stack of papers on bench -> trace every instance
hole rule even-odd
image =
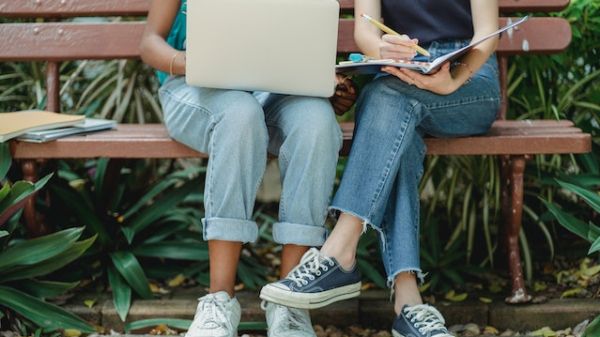
[[[86,118],[83,123],[75,125],[71,127],[53,129],[41,131],[28,132],[18,138],[18,140],[22,141],[40,143],[46,142],[69,136],[74,135],[83,134],[116,128],[116,121],[99,119]]]
[[[21,112],[0,113],[0,142],[4,142],[8,140],[22,135],[27,132],[34,131],[45,130],[55,128],[72,126],[84,122],[84,116],[76,116],[43,111],[23,111]]]

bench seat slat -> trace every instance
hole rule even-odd
[[[150,0],[79,0],[75,1],[53,0],[32,1],[30,0],[0,0],[0,16],[7,17],[65,17],[88,16],[119,16],[130,15],[141,16],[146,15],[149,8]],[[500,0],[499,5],[500,11],[504,13],[519,11],[532,11],[536,12],[551,11],[557,11],[565,8],[568,4],[569,0]],[[350,10],[354,8],[354,0],[340,0],[341,9]]]
[[[48,158],[84,158],[101,157],[124,158],[163,158],[186,157],[206,157],[206,156],[170,139],[163,125],[159,124],[135,125],[120,124],[117,131],[100,132],[84,136],[63,138],[53,142],[38,144],[14,141],[12,147],[15,159]],[[584,153],[591,151],[591,136],[572,126],[571,122],[535,121],[528,126],[522,121],[497,121],[488,135],[483,136],[448,139],[427,138],[428,154],[441,155],[464,155],[535,154]],[[347,154],[352,138],[354,123],[342,123],[345,144],[343,153]]]
[[[144,28],[144,22],[130,22],[126,23],[102,23],[98,24],[76,23],[14,24],[0,24],[0,61],[56,61],[90,59],[130,59],[139,57],[139,44]],[[566,20],[559,18],[533,18],[511,34],[504,34],[498,49],[499,54],[511,54],[524,53],[524,40],[530,53],[546,53],[559,52],[567,48],[571,38],[571,32],[569,24]],[[353,20],[347,19],[342,19],[340,25],[340,34],[338,40],[338,52],[352,52],[357,50],[353,37]]]

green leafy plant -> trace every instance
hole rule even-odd
[[[127,190],[132,187],[128,182],[128,170],[122,168],[119,162],[112,163],[106,159],[100,159],[87,171],[91,177],[88,182],[64,163],[58,173],[62,179],[50,187],[54,199],[59,204],[53,207],[55,212],[70,215],[64,221],[85,226],[87,234],[98,236],[97,244],[85,257],[86,265],[94,267],[82,266],[82,270],[89,275],[104,275],[113,291],[113,302],[121,319],[125,320],[130,307],[133,293],[146,299],[154,297],[148,280],[147,271],[153,275],[171,275],[183,271],[176,263],[171,270],[166,263],[157,268],[152,266],[161,265],[160,260],[182,260],[200,262],[205,266],[208,259],[207,245],[198,233],[199,223],[201,216],[196,209],[189,207],[177,207],[194,192],[200,190],[202,182],[198,169],[183,170],[167,175],[150,186],[137,191]],[[81,278],[85,275],[71,275]],[[152,261],[144,266],[144,261]],[[190,231],[194,226],[197,231]]]
[[[572,176],[563,175],[559,178],[554,179],[555,183],[572,196],[576,196],[576,202],[583,202],[592,208],[596,215],[600,213],[600,158],[594,153],[585,156],[584,164],[591,173]],[[542,200],[550,212],[559,223],[565,228],[585,240],[591,243],[588,254],[597,254],[600,250],[600,227],[589,220],[583,220],[578,216],[566,210],[550,200]],[[592,337],[600,335],[600,315],[589,324],[582,337]],[[577,208],[581,214],[581,208]]]
[[[422,245],[421,254],[421,260],[422,268],[432,275],[425,287],[434,292],[446,292],[454,287],[464,285],[465,281],[465,275],[477,275],[481,272],[481,268],[465,262],[466,253],[464,250],[464,236],[460,236],[449,245],[445,245],[440,239],[440,228],[439,221],[434,218],[425,224],[421,236]]]
[[[76,316],[55,305],[46,302],[42,299],[56,297],[77,286],[79,282],[58,282],[45,279],[47,275],[71,263],[78,258],[93,244],[95,237],[79,241],[83,231],[82,227],[69,229],[49,235],[29,240],[13,239],[12,234],[17,225],[21,209],[26,201],[30,198],[46,184],[52,175],[46,177],[35,184],[23,181],[19,181],[11,185],[5,178],[11,164],[11,160],[7,143],[1,143],[0,148],[0,209],[0,255],[0,307],[5,307],[21,315],[44,329],[49,331],[70,328],[74,328],[87,333],[95,332],[94,327]],[[3,228],[7,221],[11,223],[7,228]]]
[[[584,220],[560,207],[556,203],[549,200],[543,200],[545,205],[555,218],[562,226],[583,239],[590,242],[591,246],[588,252],[590,254],[600,251],[600,227],[589,220]],[[569,176],[555,179],[556,183],[565,191],[576,197],[576,202],[582,201],[592,208],[596,214],[600,213],[600,171],[593,175]]]

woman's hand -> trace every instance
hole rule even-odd
[[[420,89],[427,90],[440,95],[448,95],[456,91],[462,84],[453,77],[450,71],[450,67],[449,63],[445,63],[440,69],[439,71],[431,75],[424,75],[412,70],[388,66],[384,66],[381,70],[397,77],[410,85],[414,85]]]
[[[338,74],[336,77],[336,89],[334,95],[329,99],[332,105],[336,114],[338,115],[342,115],[350,109],[353,105],[356,100],[357,92],[353,82],[347,77]]]
[[[416,51],[414,47],[418,42],[418,40],[414,39],[411,40],[408,36],[404,35],[400,36],[387,34],[381,37],[381,41],[379,47],[379,53],[381,59],[405,60],[412,60],[416,55]]]

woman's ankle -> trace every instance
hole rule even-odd
[[[416,275],[412,272],[404,272],[397,275],[395,279],[394,286],[395,299],[394,304],[394,310],[398,316],[404,306],[412,306],[416,305],[423,304],[422,298],[418,287]]]
[[[338,262],[343,269],[350,270],[355,265],[356,257],[356,250],[352,249],[340,249],[335,246],[331,247],[331,246],[324,245],[321,249],[321,253],[325,256],[333,258]]]
[[[335,258],[344,269],[350,269],[354,266],[356,259],[356,251],[363,229],[362,221],[358,218],[345,213],[342,213],[338,221],[331,234],[321,249],[321,253],[326,256]]]

